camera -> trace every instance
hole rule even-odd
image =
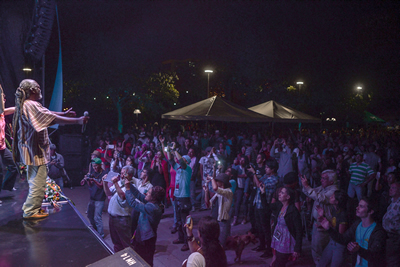
[[[186,220],[186,224],[189,226],[191,223],[192,219],[190,215],[188,216],[187,216]]]

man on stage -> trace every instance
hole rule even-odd
[[[47,127],[54,124],[86,124],[89,118],[84,116],[77,118],[70,118],[67,116],[76,116],[75,112],[70,109],[65,112],[53,112],[44,107],[38,102],[42,97],[40,86],[36,81],[29,79],[24,79],[20,84],[16,91],[15,106],[15,112],[13,120],[13,155],[14,161],[18,161],[19,155],[27,168],[27,178],[29,185],[29,192],[26,200],[22,208],[24,219],[31,220],[44,218],[49,215],[40,208],[44,196],[47,173],[47,165],[50,160],[50,154],[49,147],[50,143],[48,134]]]

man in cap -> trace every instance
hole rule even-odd
[[[48,164],[48,176],[56,182],[56,184],[60,186],[61,190],[63,190],[63,186],[64,182],[63,181],[64,163],[64,159],[62,155],[56,152],[56,145],[52,144],[50,146],[50,161]]]
[[[92,162],[93,170],[89,175],[85,175],[84,179],[81,181],[81,185],[87,183],[89,188],[90,194],[90,199],[87,211],[87,215],[90,222],[95,230],[103,237],[104,237],[103,225],[102,220],[102,215],[104,204],[106,199],[106,195],[103,189],[103,182],[102,177],[108,173],[101,168],[102,162],[100,158],[95,158]]]
[[[231,206],[232,206],[233,194],[231,190],[231,184],[229,181],[229,175],[220,172],[217,176],[215,170],[212,176],[208,176],[209,179],[211,179],[212,187],[216,194],[210,193],[206,185],[203,186],[203,190],[205,191],[205,197],[206,205],[212,207],[212,217],[218,221],[220,228],[219,242],[225,249],[226,241],[227,237],[230,236],[231,225],[230,224],[230,216],[229,214]]]
[[[44,196],[47,174],[47,164],[50,160],[49,144],[50,144],[47,127],[54,124],[86,124],[90,117],[70,118],[70,116],[76,116],[75,112],[70,109],[65,112],[53,112],[44,107],[38,102],[42,97],[40,86],[35,80],[25,79],[20,84],[15,93],[15,111],[13,119],[13,160],[18,161],[20,157],[25,165],[27,165],[27,178],[29,185],[29,192],[26,200],[22,208],[24,219],[39,219],[47,217],[48,213],[44,212],[41,208],[42,202]]]
[[[179,236],[178,239],[174,240],[172,244],[184,244],[181,249],[181,251],[185,251],[189,250],[187,236],[186,231],[183,230],[183,226],[185,225],[186,217],[188,216],[192,206],[190,198],[190,186],[192,171],[191,166],[190,168],[191,158],[187,155],[182,156],[175,150],[175,143],[173,142],[171,148],[167,152],[168,159],[170,164],[176,172],[176,177],[174,193],[175,201],[175,206],[174,211],[176,215],[177,223],[177,227]],[[172,159],[171,152],[174,154],[174,159]]]
[[[12,155],[10,151],[6,146],[5,129],[6,124],[5,119],[5,115],[10,115],[14,113],[15,107],[5,108],[5,104],[6,98],[2,88],[0,84],[0,144],[0,156],[1,160],[0,169],[0,193],[2,189],[12,191],[18,174],[18,171],[14,161],[13,160]],[[7,167],[7,172],[3,182],[3,171],[2,167]],[[1,205],[1,199],[0,202]]]
[[[348,196],[353,199],[356,193],[359,202],[365,193],[366,185],[375,178],[376,175],[372,169],[367,163],[363,162],[363,153],[357,151],[356,156],[356,162],[352,163],[349,168],[349,174],[351,175],[348,190]]]

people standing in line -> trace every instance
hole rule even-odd
[[[375,222],[374,217],[374,213],[378,210],[374,200],[370,198],[362,197],[356,209],[356,216],[360,218],[354,223],[350,227],[344,234],[340,234],[326,218],[321,222],[321,226],[325,229],[332,239],[337,242],[347,246],[348,251],[357,255],[356,267],[366,266],[375,267],[386,266],[385,261],[385,254],[386,232],[380,225]]]
[[[64,159],[62,155],[56,152],[56,145],[52,144],[50,146],[50,161],[48,164],[48,176],[55,181],[58,186],[59,186],[61,190],[63,190],[64,180],[63,182],[64,166]]]
[[[50,111],[44,107],[38,102],[42,97],[40,86],[35,80],[25,79],[20,84],[16,91],[15,106],[15,112],[13,120],[13,144],[12,149],[14,162],[19,161],[19,156],[27,167],[27,177],[29,185],[29,192],[26,200],[22,208],[24,219],[39,219],[47,217],[48,213],[44,212],[41,208],[42,202],[44,196],[47,174],[47,165],[50,159],[49,147],[50,143],[47,130],[47,127],[54,124],[83,124],[87,122],[90,117],[70,118],[65,116],[76,116],[75,112],[70,109],[65,112],[56,112]]]

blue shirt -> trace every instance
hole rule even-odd
[[[176,172],[176,180],[175,185],[174,196],[179,198],[186,197],[190,197],[190,183],[192,174],[192,170],[190,166],[185,164],[182,159],[180,159],[180,163],[175,163],[174,168]]]
[[[274,175],[269,176],[265,175],[259,180],[259,181],[265,185],[265,194],[261,194],[261,192],[260,188],[257,188],[256,196],[255,197],[253,203],[253,205],[255,205],[257,209],[261,209],[265,208],[266,203],[270,203],[272,199],[272,197],[277,187],[279,181],[278,176]]]
[[[376,225],[376,221],[368,227],[362,227],[362,223],[361,221],[356,230],[356,241],[359,245],[361,247],[365,249],[368,249],[368,245],[371,233],[372,233]],[[368,265],[368,261],[358,255],[357,258],[357,262],[355,266],[358,267],[367,267]]]

